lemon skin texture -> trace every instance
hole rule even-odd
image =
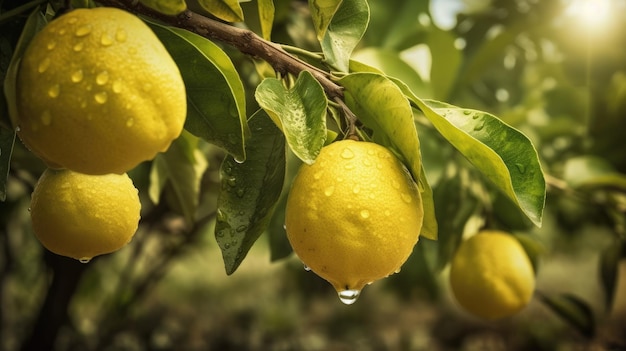
[[[159,152],[165,151],[182,130],[186,116],[186,97],[185,88],[178,68],[168,52],[148,26],[134,15],[116,8],[96,8],[92,9],[76,9],[53,20],[37,33],[23,55],[19,66],[16,86],[18,134],[26,146],[53,168],[66,168],[87,174],[124,173],[143,161],[152,159]]]
[[[450,277],[451,289],[459,304],[466,310],[476,316],[489,320],[493,320],[514,315],[525,307],[531,299],[535,288],[535,278],[532,264],[521,244],[513,237],[505,232],[495,231],[483,231],[462,242],[451,263]]]
[[[301,166],[292,184],[286,207],[286,231],[292,248],[306,266],[333,285],[338,292],[349,290],[360,291],[365,285],[398,271],[409,256],[418,240],[423,220],[423,211],[421,195],[406,168],[388,149],[374,143],[349,140],[344,140],[330,144],[322,149],[314,164]]]
[[[67,170],[57,170],[47,169],[40,178],[32,194],[30,209],[33,231],[44,247],[57,254],[81,260],[88,260],[96,256],[116,251],[126,245],[133,237],[138,227],[141,206],[138,195],[138,191],[134,186],[131,179],[125,174],[87,175]]]

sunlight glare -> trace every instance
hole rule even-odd
[[[582,27],[592,32],[598,32],[607,26],[607,23],[611,14],[611,0],[573,0],[568,7],[567,12],[571,15],[579,20]]]

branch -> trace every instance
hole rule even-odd
[[[103,5],[120,8],[136,14],[143,15],[160,21],[168,25],[188,30],[211,40],[218,41],[231,46],[243,53],[255,58],[262,59],[272,66],[274,70],[283,75],[289,74],[297,75],[303,71],[308,71],[318,80],[331,100],[343,97],[342,87],[330,80],[330,74],[290,54],[277,44],[266,40],[249,30],[243,29],[208,18],[191,11],[187,10],[176,16],[165,15],[144,5],[137,1],[125,0],[97,0]]]

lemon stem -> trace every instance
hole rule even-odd
[[[357,132],[356,124],[358,120],[356,116],[349,108],[341,98],[335,96],[334,100],[341,108],[343,112],[344,117],[346,121],[347,127],[346,139],[350,139],[354,140],[359,141],[360,139]]]

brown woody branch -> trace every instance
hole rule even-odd
[[[265,61],[272,66],[275,71],[282,75],[290,74],[297,75],[303,71],[308,71],[317,79],[324,89],[330,100],[343,97],[342,87],[332,81],[328,73],[288,53],[277,44],[263,39],[252,31],[232,26],[187,10],[175,16],[165,15],[143,5],[139,1],[127,0],[98,0],[102,5],[120,8],[130,12],[152,18],[168,25],[188,30],[209,39],[227,44],[248,55]]]

